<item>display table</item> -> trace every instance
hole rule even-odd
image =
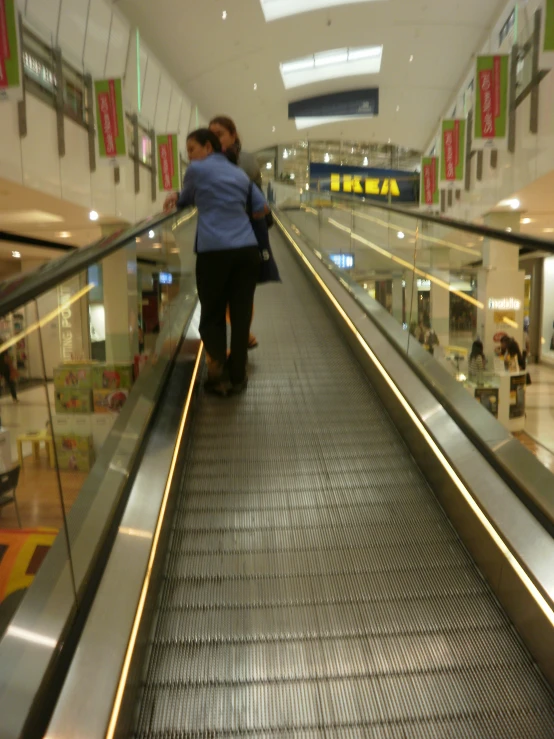
[[[498,372],[494,374],[483,372],[483,379],[480,383],[469,381],[463,384],[470,394],[493,414],[506,429],[512,433],[524,430],[525,421],[525,401],[526,371],[513,373],[505,372]]]
[[[44,442],[47,452],[50,465],[53,469],[55,466],[55,461],[53,440],[51,435],[45,430],[38,432],[30,432],[17,437],[17,449],[20,467],[23,468],[23,461],[22,444],[26,442],[32,444],[34,460],[38,461],[40,456],[40,444]]]

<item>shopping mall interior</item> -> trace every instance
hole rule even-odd
[[[0,739],[216,737],[554,737],[554,31],[554,2],[547,0],[274,0],[0,0]],[[212,306],[200,288],[202,258],[237,250],[231,218],[242,220],[259,264],[244,378],[233,380],[237,357],[246,354],[246,319],[239,321],[238,271],[221,278],[215,265],[205,279],[221,286]],[[198,162],[189,134],[208,127],[214,140]],[[206,181],[209,163],[232,170],[234,215],[224,174]],[[265,219],[253,214],[252,191],[259,186],[266,201]],[[210,218],[225,235],[225,243],[203,235]],[[187,207],[174,209],[166,199],[181,190]]]

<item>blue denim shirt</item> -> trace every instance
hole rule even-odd
[[[257,246],[257,241],[248,216],[245,210],[250,182],[248,176],[237,166],[229,162],[224,154],[214,153],[203,160],[191,162],[184,177],[183,188],[176,203],[179,208],[195,204],[198,209],[198,225],[196,249],[197,253],[240,248],[250,246]],[[254,185],[252,197],[252,212],[262,212],[266,204],[265,198],[259,189]]]

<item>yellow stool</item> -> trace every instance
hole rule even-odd
[[[42,441],[45,445],[49,460],[50,465],[53,469],[55,466],[55,460],[53,440],[46,430],[38,432],[24,434],[17,437],[17,449],[20,468],[23,468],[23,460],[22,445],[25,441],[31,443],[33,448],[33,456],[36,462],[40,460],[40,445]]]

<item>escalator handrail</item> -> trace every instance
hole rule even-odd
[[[65,256],[47,263],[32,272],[21,274],[0,282],[0,316],[6,315],[74,276],[85,271],[91,266],[100,262],[134,240],[155,229],[174,218],[176,210],[168,213],[156,215],[130,227],[100,239],[85,247],[73,250]],[[31,239],[18,242],[31,244]]]
[[[0,242],[7,242],[11,244],[15,244],[27,246],[32,246],[68,252],[72,252],[80,247],[66,242],[62,243],[58,242],[8,231],[0,230]]]

